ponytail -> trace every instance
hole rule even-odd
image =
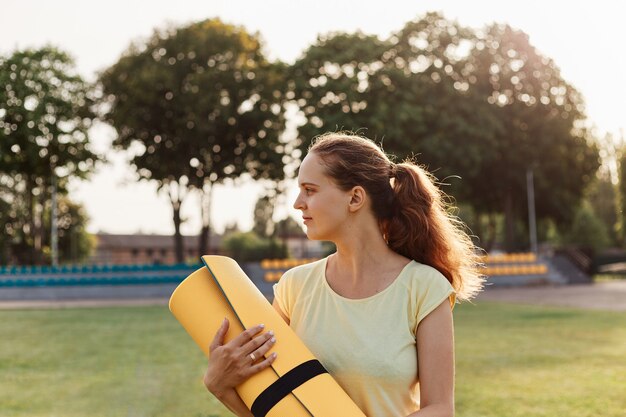
[[[431,174],[422,168],[410,162],[399,164],[391,164],[390,174],[394,196],[391,212],[391,217],[386,223],[385,234],[389,247],[396,252],[406,257],[435,268],[445,276],[455,289],[459,300],[470,299],[481,290],[484,279],[478,271],[479,258],[472,241],[465,231],[465,225],[455,216],[450,213],[451,207],[445,200],[449,197],[437,187]]]

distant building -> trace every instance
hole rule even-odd
[[[92,264],[171,264],[176,263],[173,235],[146,235],[142,234],[128,235],[120,235],[100,233],[96,235],[96,244],[93,255],[86,262]],[[289,234],[278,238],[287,245],[289,255],[294,258],[320,258],[324,253],[325,249],[320,241],[313,241],[308,239],[305,234]],[[183,236],[185,261],[199,262],[198,247],[198,236]],[[212,235],[210,241],[210,249],[206,254],[228,255],[221,247],[223,238],[219,235]]]
[[[171,264],[176,263],[174,244],[174,237],[170,235],[118,235],[102,234],[96,234],[97,243],[93,254],[87,262],[93,264]],[[198,248],[198,236],[183,236],[184,250],[184,260],[199,261]],[[220,254],[221,236],[212,235],[210,241],[210,249],[207,254]]]

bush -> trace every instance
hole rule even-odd
[[[566,244],[592,248],[597,251],[606,248],[610,243],[609,234],[605,225],[595,214],[590,204],[585,201],[577,211],[570,232],[565,234],[564,239]]]
[[[283,258],[287,257],[287,248],[275,239],[261,238],[253,232],[240,232],[232,234],[225,239],[224,244],[224,249],[235,259],[239,262],[254,262],[269,258]]]

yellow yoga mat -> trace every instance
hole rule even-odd
[[[192,273],[176,288],[169,301],[170,310],[205,354],[209,356],[208,347],[225,317],[231,322],[224,342],[232,340],[244,330],[261,323],[265,324],[265,329],[275,331],[276,343],[265,356],[277,351],[278,355],[270,367],[253,376],[236,388],[237,392],[256,417],[366,417],[337,383],[323,368],[310,351],[274,309],[233,259],[221,256],[202,256],[205,266]]]

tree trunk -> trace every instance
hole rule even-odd
[[[36,234],[37,244],[39,248],[38,253],[39,255],[37,260],[37,264],[44,264],[45,260],[43,254],[43,248],[45,244],[47,238],[46,233],[46,228],[44,224],[44,217],[46,210],[46,203],[50,201],[50,194],[48,193],[48,189],[47,184],[44,183],[44,185],[40,187],[41,192],[39,195],[39,203],[37,204],[39,208],[38,212],[39,216],[37,223],[37,227]],[[50,220],[52,220],[52,209],[50,212]],[[50,203],[51,210],[52,208]]]
[[[209,254],[210,236],[210,230],[211,230],[209,225],[202,225],[200,234],[199,239],[199,245],[198,250],[200,258],[201,256]]]
[[[505,196],[504,206],[505,226],[505,250],[508,252],[513,252],[515,243],[514,241],[515,235],[515,231],[514,229],[515,223],[513,205],[513,198],[512,194],[511,189],[508,189]]]
[[[174,233],[174,245],[176,261],[178,263],[182,263],[185,261],[184,254],[184,243],[180,228],[183,221],[180,213],[184,197],[183,190],[177,182],[172,181],[163,184],[169,196],[173,211],[173,219],[175,232]]]
[[[488,253],[493,249],[497,236],[497,215],[493,214],[488,215],[488,231],[487,233],[488,237],[487,244],[485,249]]]
[[[210,249],[210,238],[211,226],[210,217],[212,198],[213,184],[209,183],[203,187],[201,197],[201,211],[202,225],[199,237],[198,256],[200,257],[209,253]]]
[[[174,242],[176,262],[179,263],[184,263],[184,244],[180,229],[181,223],[182,223],[180,213],[180,202],[176,202],[172,201],[173,213],[173,218],[175,231],[174,236]]]
[[[26,251],[28,252],[22,262],[28,264],[40,264],[39,260],[41,255],[41,242],[39,239],[38,223],[40,223],[40,214],[37,209],[37,201],[35,198],[33,193],[36,186],[34,175],[27,178],[27,185],[26,189],[27,197],[27,208],[29,215],[27,232],[24,233],[24,239]]]

